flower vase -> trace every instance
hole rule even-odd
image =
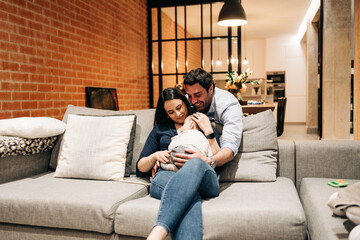
[[[244,93],[245,92],[247,87],[246,84],[242,84],[241,88],[239,90],[240,93]]]
[[[236,96],[236,97],[238,100],[242,100],[242,96],[240,91],[239,91]]]
[[[229,89],[227,90],[235,96],[235,97],[236,99],[239,92],[239,89]]]

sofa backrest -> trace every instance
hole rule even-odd
[[[145,109],[141,110],[137,110],[121,111],[126,114],[129,113],[133,113],[137,116],[136,123],[136,129],[134,145],[133,153],[132,168],[132,173],[135,174],[136,172],[136,163],[139,157],[147,138],[153,128],[154,119],[155,113],[155,109]]]
[[[154,119],[155,113],[155,109],[144,109],[140,110],[135,110],[119,111],[119,113],[124,114],[136,114],[136,129],[133,153],[131,172],[132,174],[136,174],[136,163],[139,157],[148,136],[153,128]],[[279,153],[279,157],[278,176],[286,177],[290,179],[295,182],[295,145],[293,141],[285,140],[278,141]],[[68,106],[79,114],[89,113],[91,111],[102,114],[108,112],[108,110],[89,109],[82,107]],[[216,130],[221,133],[221,128]]]
[[[296,149],[295,153],[296,165],[296,187],[299,189],[302,178],[308,177],[331,178],[335,180],[340,178],[355,179],[360,179],[360,141],[346,140],[312,140],[310,141],[296,141],[295,144]]]

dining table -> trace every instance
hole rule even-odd
[[[272,111],[276,108],[275,107],[274,103],[268,103],[264,102],[264,103],[251,104],[247,103],[246,105],[241,105],[243,112],[244,115],[249,115],[254,114],[265,111],[269,109]]]

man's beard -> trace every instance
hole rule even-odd
[[[211,104],[207,102],[205,103],[204,104],[204,109],[199,111],[200,112],[206,114],[207,114],[210,108],[210,106]]]

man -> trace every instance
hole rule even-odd
[[[211,158],[206,158],[206,161],[213,167],[222,165],[232,160],[237,153],[240,145],[243,127],[242,121],[243,117],[242,109],[237,99],[229,92],[216,87],[212,77],[209,73],[200,68],[192,70],[184,77],[184,87],[190,101],[196,109],[196,110],[205,114],[210,118],[210,120],[223,125],[221,149],[218,153]],[[195,157],[190,155],[189,158]],[[186,157],[182,155],[181,158]],[[208,136],[210,139],[212,136]]]

